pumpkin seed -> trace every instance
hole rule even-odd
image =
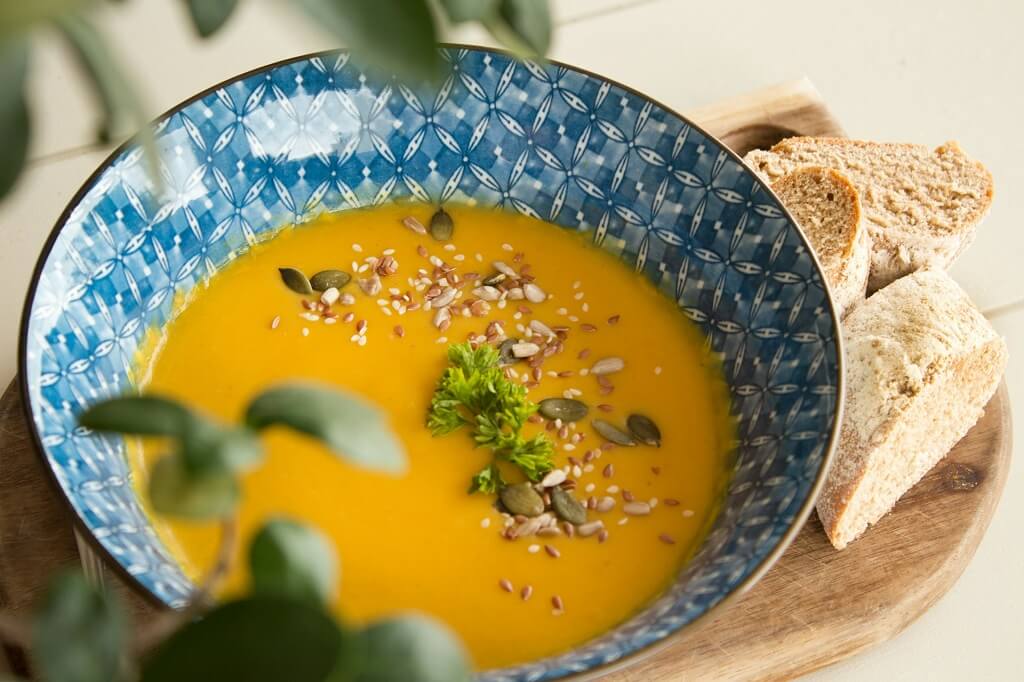
[[[310,294],[314,292],[310,282],[300,270],[288,267],[279,268],[280,276],[287,287],[296,293],[303,294]]]
[[[595,419],[592,423],[594,428],[604,439],[617,445],[626,446],[634,446],[637,444],[632,436],[606,421],[599,419]]]
[[[539,411],[541,415],[551,420],[560,419],[564,422],[573,422],[582,420],[588,414],[588,408],[586,404],[578,400],[561,398],[550,398],[542,400],[539,404]]]
[[[631,414],[627,420],[627,426],[634,437],[641,442],[656,447],[660,447],[661,441],[661,432],[657,425],[649,418],[640,414]]]
[[[439,208],[431,217],[429,229],[432,237],[438,241],[445,241],[450,240],[453,234],[454,224],[450,216],[443,208]]]
[[[309,283],[313,290],[321,292],[331,288],[341,289],[351,281],[351,276],[346,272],[339,270],[330,269],[318,272],[309,279]]]
[[[581,503],[577,500],[569,493],[559,487],[550,489],[552,507],[557,515],[562,519],[574,525],[580,525],[586,522],[587,518],[586,510]]]
[[[514,355],[513,348],[520,341],[515,338],[510,338],[505,340],[498,346],[499,358],[498,366],[503,366],[515,364],[519,359]]]
[[[530,517],[536,517],[544,512],[544,500],[536,491],[530,483],[524,482],[504,487],[501,491],[499,496],[502,503],[510,514],[519,514]]]

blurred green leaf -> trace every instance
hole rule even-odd
[[[194,415],[187,428],[183,431],[179,446],[185,465],[193,471],[211,470],[240,472],[250,468],[262,459],[263,449],[256,433],[245,427],[223,426]]]
[[[92,5],[97,4],[97,0],[1,0],[0,5],[0,37],[5,37],[11,34],[24,31],[35,25]]]
[[[324,536],[316,529],[285,518],[269,520],[250,542],[249,560],[253,594],[286,598],[323,606],[329,605],[333,598],[337,572],[337,561],[332,547]]]
[[[243,681],[248,682],[323,682],[327,680],[342,652],[344,640],[341,630],[322,608],[298,601],[262,596],[258,596],[224,604],[210,612],[201,620],[188,624],[165,641],[143,664],[141,682]]]
[[[547,53],[551,43],[552,26],[548,0],[499,0],[498,10],[495,18],[483,22],[495,38],[515,52],[523,56],[542,56]]]
[[[237,7],[238,0],[188,0],[189,10],[194,24],[201,37],[208,37],[221,28]]]
[[[351,645],[350,654],[340,669],[346,672],[344,679],[354,682],[458,682],[471,679],[470,663],[462,646],[446,627],[417,614],[376,622],[358,633]]]
[[[404,469],[404,453],[400,444],[387,426],[382,413],[377,409],[360,400],[330,388],[310,385],[288,385],[270,389],[255,398],[247,410],[246,422],[251,428],[260,429],[274,425],[283,425],[320,440],[337,453],[364,467],[398,473]]]
[[[207,520],[227,517],[234,511],[240,498],[240,489],[234,474],[228,471],[217,469],[207,469],[195,470],[189,467],[179,455],[166,455],[155,463],[150,473],[149,486],[149,496],[154,509],[160,514],[198,520]]]
[[[30,118],[26,99],[25,82],[28,69],[28,43],[20,38],[13,37],[0,42],[0,128],[4,135],[4,142],[0,149],[0,199],[12,189],[26,162],[30,135]]]
[[[112,596],[91,586],[82,574],[76,571],[61,574],[51,581],[36,615],[33,634],[33,660],[38,665],[40,677],[48,682],[108,682],[119,679],[120,660],[126,632],[123,614]]]
[[[177,436],[184,432],[193,418],[189,410],[175,401],[155,396],[128,395],[106,400],[92,406],[79,416],[78,420],[81,425],[96,431],[144,435]]]
[[[133,85],[110,50],[105,39],[92,22],[80,13],[73,13],[58,18],[56,23],[73,49],[80,64],[96,89],[104,110],[105,117],[103,133],[110,137],[128,130],[133,131],[148,128],[144,110]]]
[[[360,63],[388,72],[393,72],[407,79],[423,80],[435,78],[439,73],[440,57],[437,51],[437,28],[432,14],[425,0],[297,0],[316,23],[336,36],[357,53]]]
[[[482,21],[490,18],[496,13],[499,0],[440,0],[440,4],[451,22],[456,23],[475,21]]]

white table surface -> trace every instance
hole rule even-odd
[[[952,272],[1009,343],[1011,356],[1007,379],[1017,424],[1024,425],[1024,254],[1024,136],[1019,132],[1024,103],[1021,70],[1024,65],[1024,2],[997,0],[907,2],[881,0],[841,3],[801,0],[715,2],[708,0],[552,0],[559,27],[551,56],[624,82],[680,110],[804,75],[810,76],[852,136],[935,145],[953,137],[990,168],[996,179],[996,204],[972,248],[957,263]],[[1024,638],[1024,550],[1019,523],[1024,519],[1024,446],[1018,445],[1003,500],[977,555],[953,590],[901,636],[867,653],[810,676],[814,680],[1023,680],[1020,645]],[[109,151],[92,142],[97,122],[94,105],[62,47],[52,36],[43,36],[35,52],[31,85],[35,128],[30,167],[13,195],[0,205],[0,373],[5,384],[15,371],[18,321],[30,273],[42,244],[67,200]],[[200,43],[184,20],[180,1],[135,0],[108,11],[101,22],[144,86],[150,109],[157,114],[199,90],[242,71],[297,54],[333,47],[332,40],[277,3],[248,0],[217,39]],[[452,34],[452,40],[486,43],[488,38],[474,30]]]

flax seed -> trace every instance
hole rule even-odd
[[[667,506],[674,507],[679,506],[680,502],[674,498],[664,498],[663,503]]]
[[[591,333],[596,332],[598,328],[594,324],[585,323],[580,326],[581,331]]]
[[[661,467],[657,466],[653,466],[652,465],[651,470],[654,475],[660,475],[661,471]]]
[[[525,585],[520,592],[520,596],[523,601],[529,600],[533,593],[533,589],[531,585]]]
[[[635,497],[631,491],[624,489],[621,493],[622,498],[626,503],[635,501]]]
[[[601,411],[607,413],[612,412],[614,409],[612,405],[605,403],[597,404],[597,408]]]
[[[555,610],[560,611],[564,611],[564,603],[561,597],[556,595],[551,598],[551,603]]]
[[[674,545],[675,541],[673,537],[666,533],[662,533],[657,537],[664,543],[670,545]]]
[[[502,578],[498,583],[500,588],[504,591],[510,593],[514,591],[513,584],[508,579]]]
[[[611,478],[614,474],[614,468],[613,464],[609,463],[604,467],[602,471],[602,475],[606,478]]]
[[[603,529],[597,533],[597,539],[599,543],[603,543],[608,540],[609,534],[607,530]]]
[[[405,334],[404,328],[400,325],[398,325],[394,327],[394,331],[395,335],[399,338],[403,338]]]
[[[610,325],[614,325],[618,323],[620,319],[620,315],[619,314],[615,314],[608,318],[607,323]]]

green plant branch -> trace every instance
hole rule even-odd
[[[237,554],[238,542],[238,523],[234,516],[220,522],[220,536],[215,560],[189,601],[182,609],[164,612],[141,628],[136,635],[132,643],[132,650],[138,655],[144,654],[186,624],[200,616],[214,604],[214,595],[230,569]]]

